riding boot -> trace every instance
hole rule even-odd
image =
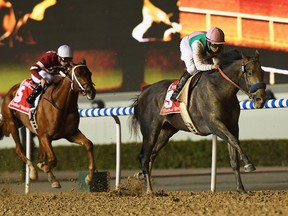
[[[34,108],[34,104],[35,100],[40,93],[42,92],[43,88],[41,85],[42,84],[38,84],[34,89],[32,93],[33,94],[30,94],[28,98],[26,100],[32,108],[33,106]]]
[[[177,84],[176,88],[173,93],[170,99],[172,101],[177,101],[177,98],[182,89],[187,81],[191,76],[191,74],[186,71],[185,71],[181,77],[178,84]]]

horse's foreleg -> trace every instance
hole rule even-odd
[[[244,162],[245,164],[244,168],[245,172],[250,172],[256,170],[256,169],[249,159],[243,152],[239,144],[238,135],[238,131],[239,131],[238,127],[234,129],[234,135],[232,134],[222,122],[217,122],[216,126],[215,124],[213,135],[214,134],[219,137],[225,141],[233,147],[238,153],[240,157],[240,160]]]
[[[53,174],[52,171],[52,169],[56,167],[57,163],[57,160],[51,144],[51,140],[48,138],[44,136],[39,136],[39,140],[41,148],[40,157],[39,159],[42,160],[37,165],[41,170],[47,174],[48,181],[51,183],[51,187],[56,188],[61,188],[61,186],[59,182]]]
[[[57,159],[53,150],[51,142],[52,142],[51,139],[46,136],[40,135],[39,133],[39,140],[40,150],[39,157],[41,166],[39,168],[43,170],[45,172],[47,172],[51,170],[57,166]]]
[[[88,167],[88,174],[85,179],[85,181],[88,185],[89,184],[93,181],[94,177],[95,166],[94,157],[94,150],[93,143],[82,134],[80,130],[78,130],[78,132],[72,136],[71,136],[68,138],[67,139],[68,141],[76,143],[85,146],[88,153],[89,164]]]
[[[40,169],[47,174],[48,181],[51,183],[51,187],[54,188],[61,188],[60,182],[58,181],[49,167],[50,166],[44,163],[46,162],[39,162],[37,165],[39,169]]]
[[[241,177],[240,174],[240,168],[238,156],[237,151],[229,144],[227,144],[228,149],[229,153],[230,160],[230,164],[233,170],[235,176],[236,184],[237,191],[241,193],[245,193],[246,192],[242,183]]]
[[[243,152],[239,144],[239,143],[238,139],[237,141],[234,137],[227,142],[232,146],[230,147],[233,147],[239,154],[241,162],[242,160],[245,164],[244,167],[244,171],[247,172],[251,172],[256,170],[255,166],[252,163],[248,158]]]
[[[48,180],[51,184],[51,187],[54,188],[61,188],[60,182],[59,182],[53,174],[52,171],[48,171],[47,174]]]

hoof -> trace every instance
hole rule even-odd
[[[61,188],[61,186],[59,182],[60,181],[55,181],[51,183],[51,187],[54,188]]]
[[[47,164],[46,166],[44,162],[40,163],[40,161],[37,165],[38,168],[42,170],[42,171],[46,173],[50,171],[49,170]]]
[[[91,184],[91,180],[89,176],[87,175],[85,178],[85,182],[88,186],[89,185]]]
[[[146,194],[149,195],[153,195],[153,191],[151,190],[146,190]]]
[[[137,172],[139,173],[135,173],[134,176],[137,180],[143,180],[144,178],[144,176],[142,172]]]
[[[38,175],[37,171],[34,167],[30,167],[30,171],[29,176],[31,180],[37,180],[38,179]]]
[[[247,172],[251,172],[256,170],[255,166],[252,164],[248,164],[244,166],[244,171]]]

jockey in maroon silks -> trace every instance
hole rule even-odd
[[[208,71],[213,69],[217,69],[219,66],[217,62],[214,62],[214,64],[209,64],[205,63],[205,59],[212,57],[217,57],[223,50],[223,46],[225,43],[225,36],[223,31],[217,27],[213,27],[207,32],[201,31],[195,32],[187,36],[183,37],[180,43],[181,58],[184,62],[186,67],[186,71],[184,73],[181,77],[177,86],[170,99],[173,101],[177,101],[177,98],[180,92],[189,78],[190,77],[200,71]]]
[[[70,47],[67,45],[63,45],[58,48],[57,52],[53,51],[49,51],[43,54],[38,60],[30,69],[33,82],[38,84],[31,95],[25,100],[31,105],[29,106],[34,107],[34,102],[36,98],[43,90],[46,84],[48,84],[52,83],[55,77],[55,75],[59,75],[59,71],[66,71],[70,65],[71,60],[72,62],[73,56],[72,51]]]

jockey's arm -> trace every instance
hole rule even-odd
[[[217,65],[209,64],[204,63],[204,57],[202,53],[204,48],[200,41],[194,41],[192,44],[193,59],[194,61],[195,66],[198,71],[206,71],[214,69],[218,68],[215,66]]]
[[[46,84],[46,81],[43,77],[40,81],[42,87],[44,88]]]

